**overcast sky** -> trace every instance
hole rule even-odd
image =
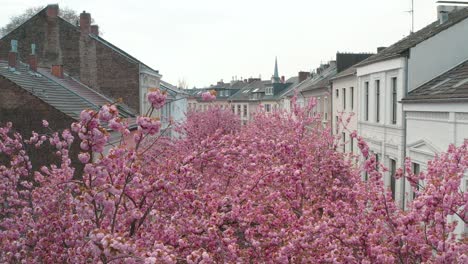
[[[54,3],[77,10],[90,12],[103,33],[104,38],[160,72],[165,80],[177,85],[179,80],[184,79],[190,87],[203,87],[222,79],[226,82],[231,80],[233,76],[246,78],[260,76],[264,79],[269,79],[273,73],[275,56],[278,57],[279,73],[287,78],[297,75],[298,71],[315,69],[320,63],[333,59],[337,51],[346,52],[375,52],[377,46],[387,46],[409,34],[411,22],[410,16],[407,12],[411,5],[411,0],[240,0],[233,1],[219,0],[56,0],[49,1],[32,0],[0,0],[0,26],[6,24],[11,16],[22,13],[25,8]],[[415,10],[415,30],[419,29],[436,19],[436,0],[414,0]]]

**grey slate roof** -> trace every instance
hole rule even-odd
[[[429,101],[434,100],[455,100],[459,99],[468,100],[468,60],[431,80],[408,93],[408,96],[401,101],[405,102]]]
[[[355,67],[351,67],[339,73],[332,78],[331,79],[331,80],[335,80],[340,78],[350,76],[355,74],[356,73],[356,69]]]
[[[67,76],[63,79],[56,78],[50,74],[46,74],[44,69],[40,69],[38,73],[29,71],[29,66],[20,62],[14,71],[9,68],[7,61],[0,61],[0,76],[9,80],[58,110],[76,120],[78,120],[82,110],[87,109],[91,109],[98,110],[103,104],[116,102],[111,99],[107,98],[86,86]],[[135,116],[132,111],[124,106],[119,106],[120,117],[131,117]]]
[[[292,86],[292,83],[270,83],[272,81],[258,80],[249,84],[230,97],[229,100],[234,101],[245,101],[268,100],[279,100],[286,90]],[[273,87],[273,94],[265,94],[265,90],[269,87]]]
[[[321,73],[317,73],[312,76],[302,83],[301,83],[300,87],[296,88],[301,92],[304,92],[313,90],[318,89],[325,88],[329,85],[330,79],[334,77],[337,73],[337,69],[336,65],[330,65],[329,67],[324,69]]]
[[[161,89],[167,91],[169,94],[169,96],[174,97],[179,94],[184,95],[189,95],[189,93],[183,89],[181,89],[169,83],[162,80],[160,82]]]
[[[468,18],[468,8],[464,8],[459,10],[449,13],[449,18],[444,24],[440,24],[439,20],[432,23],[418,31],[413,33],[399,41],[388,47],[379,53],[372,56],[364,60],[355,66],[362,66],[376,62],[394,58],[402,56],[409,49],[428,39],[458,23]]]
[[[186,92],[192,96],[190,97],[194,97],[201,100],[201,94],[204,92],[214,90],[217,92],[216,100],[228,100],[241,89],[247,86],[248,86],[248,84],[242,81],[234,81],[236,82],[228,83],[219,83],[215,85],[212,85],[208,87],[202,88],[187,89]],[[225,96],[221,96],[222,91],[229,91],[229,96],[223,95]]]

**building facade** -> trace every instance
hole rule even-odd
[[[352,67],[340,73],[331,80],[333,89],[331,94],[333,102],[332,105],[332,125],[334,134],[341,137],[340,147],[341,151],[348,153],[358,153],[357,146],[357,142],[349,135],[354,131],[358,130],[356,113],[359,108],[358,103],[359,101],[357,97],[357,84],[356,69]],[[349,122],[345,121],[349,118]]]
[[[59,6],[55,4],[46,7],[17,28],[0,39],[0,59],[6,59],[10,50],[10,44],[12,40],[18,41],[18,59],[22,61],[28,61],[31,51],[30,46],[34,43],[38,67],[50,69],[55,66],[62,66],[65,73],[109,98],[123,98],[124,103],[135,112],[142,114],[147,113],[149,106],[146,96],[149,90],[153,88],[161,88],[161,74],[111,43],[99,36],[99,27],[91,24],[91,13],[81,12],[79,26],[73,25],[59,16]],[[181,108],[187,103],[182,100],[176,100],[174,107]]]
[[[392,195],[401,207],[405,207],[408,200],[407,187],[409,183],[404,180],[396,180],[394,176],[396,169],[404,166],[404,157],[407,156],[406,147],[410,143],[406,136],[406,119],[400,102],[415,85],[436,76],[446,70],[449,63],[444,59],[442,63],[438,64],[438,55],[432,55],[446,49],[449,53],[458,53],[458,51],[449,51],[453,45],[465,45],[459,41],[459,35],[466,35],[468,13],[468,9],[457,9],[445,16],[440,15],[438,20],[392,45],[388,48],[380,49],[377,54],[356,65],[356,74],[357,78],[359,107],[358,118],[358,131],[368,143],[371,150],[382,164],[388,168],[388,172],[384,173],[384,181],[386,186],[391,189]],[[460,54],[447,56],[451,57],[452,65],[468,55],[463,48]],[[426,71],[427,66],[432,69]]]
[[[468,56],[467,60],[460,64],[411,91],[402,101],[404,110],[406,114],[406,136],[408,144],[406,146],[407,156],[411,158],[413,171],[418,172],[427,169],[428,161],[432,160],[438,153],[446,151],[451,143],[457,146],[461,145],[468,137]],[[455,231],[458,235],[468,231],[468,227],[464,224],[456,216],[448,220],[458,220],[458,224]],[[466,192],[468,183],[468,173],[466,173],[464,178],[460,183],[460,189]],[[415,192],[408,183],[405,190],[411,198],[415,197]],[[420,182],[420,186],[424,186],[424,182]]]

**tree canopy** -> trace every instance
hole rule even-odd
[[[1,28],[0,29],[0,37],[4,36],[19,26],[45,8],[45,6],[38,6],[32,7],[27,9],[21,14],[10,17],[10,22]],[[59,8],[59,16],[74,25],[79,25],[79,14],[74,10],[67,7]],[[94,23],[94,19],[92,19],[92,23]]]
[[[181,137],[176,139],[163,138],[158,132],[162,125],[158,119],[146,116],[137,118],[138,130],[131,132],[124,120],[119,119],[115,105],[104,106],[99,112],[83,110],[80,121],[60,133],[48,130],[46,121],[42,132],[34,132],[27,140],[15,132],[11,122],[0,129],[0,155],[10,161],[0,166],[0,261],[11,263],[179,263],[467,263],[468,242],[466,236],[458,237],[452,233],[457,222],[447,222],[447,216],[457,216],[459,222],[466,224],[468,194],[458,188],[468,165],[468,141],[458,147],[452,146],[428,164],[428,170],[417,175],[412,174],[409,163],[396,176],[408,178],[418,195],[406,211],[401,210],[392,199],[391,192],[383,185],[382,174],[386,170],[370,153],[366,143],[355,132],[351,135],[357,140],[364,160],[361,167],[357,157],[336,151],[340,141],[332,136],[329,128],[323,127],[320,114],[314,114],[315,101],[303,109],[295,105],[292,112],[259,113],[251,123],[241,127],[237,116],[212,104],[210,111],[189,113],[187,123],[176,125]],[[60,165],[48,165],[32,172],[26,146],[40,147],[45,144],[51,144],[62,161]],[[85,164],[84,173],[76,178],[67,149],[77,139],[83,151],[78,158]],[[91,158],[90,153],[102,152],[110,135],[108,129],[121,133],[122,137],[132,138],[135,144],[128,144],[123,140],[106,154]],[[156,89],[147,96],[152,106],[158,110],[164,105],[165,95]],[[363,172],[369,175],[367,182],[360,179]],[[214,100],[207,93],[204,98]],[[423,180],[425,186],[417,186]]]

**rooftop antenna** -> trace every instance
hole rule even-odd
[[[411,35],[414,31],[414,0],[411,0],[411,9],[408,11],[407,11],[411,16],[411,28],[410,33]]]

